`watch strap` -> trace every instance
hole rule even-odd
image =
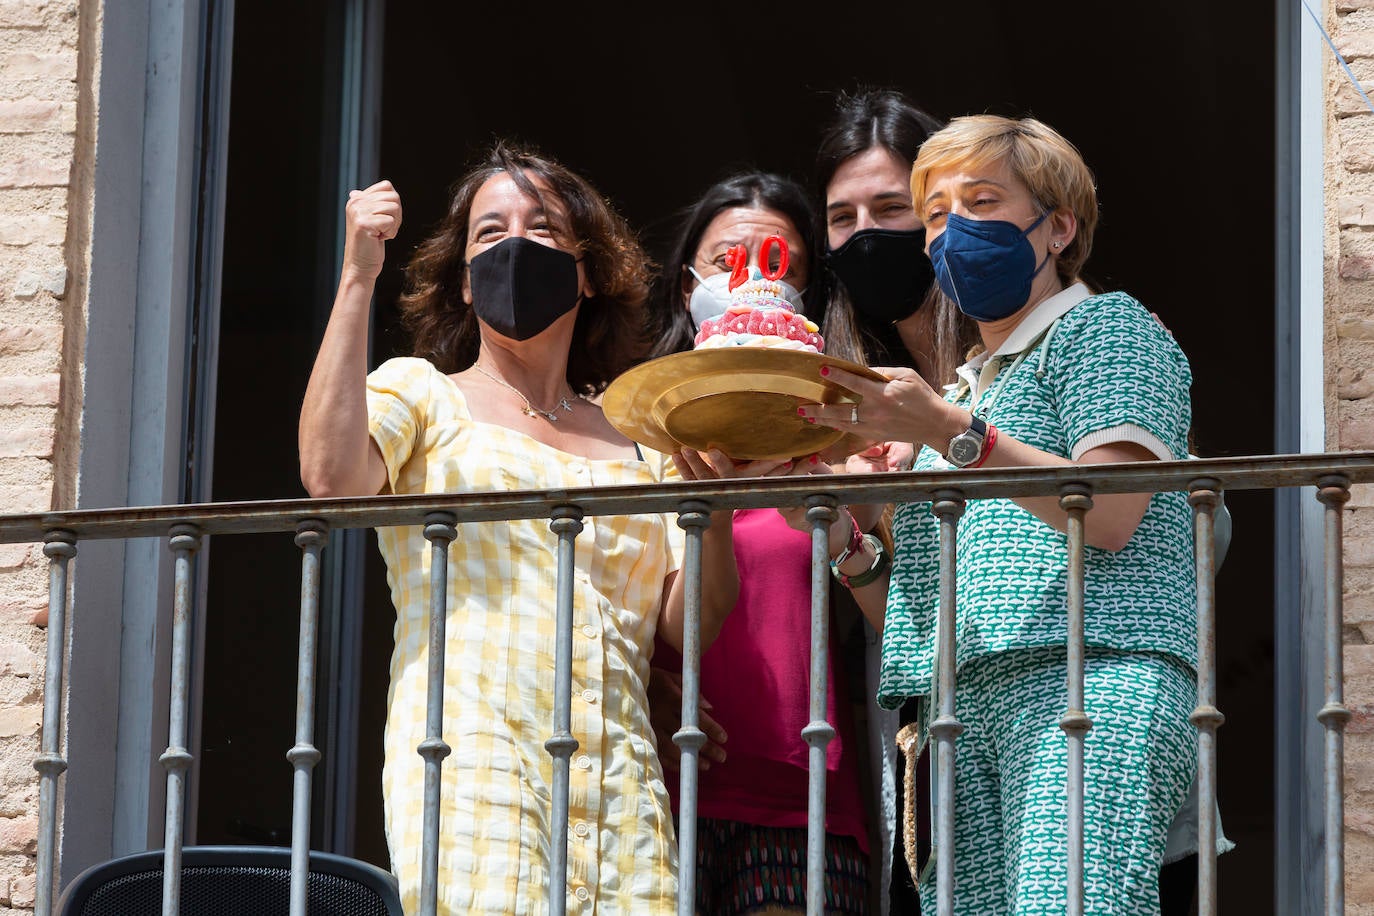
[[[970,413],[970,419],[968,428],[951,439],[945,453],[944,457],[947,462],[957,468],[965,468],[977,461],[983,456],[987,443],[988,424],[974,413]],[[956,451],[960,446],[971,445],[976,440],[978,448],[978,454],[961,461],[956,456]]]

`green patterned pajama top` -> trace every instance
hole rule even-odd
[[[988,358],[982,377],[997,373],[983,388],[977,403],[968,383],[952,388],[947,399],[969,409],[992,408],[985,419],[1016,439],[1053,454],[1076,459],[1089,447],[1126,440],[1147,442],[1163,458],[1184,460],[1188,454],[1191,372],[1186,358],[1173,339],[1137,300],[1121,292],[1089,296],[1077,285],[1040,304],[997,354]],[[970,500],[957,528],[957,666],[976,658],[1015,649],[1066,644],[1067,636],[1067,538],[1008,499]],[[1090,547],[1084,551],[1086,644],[1091,647],[1168,654],[1196,669],[1196,641],[1192,519],[1185,493],[1154,494],[1142,523],[1126,547],[1118,553]],[[906,698],[931,694],[938,599],[938,523],[928,502],[899,505],[894,522],[895,552],[884,628],[879,704],[897,709]],[[928,446],[920,451],[914,469],[929,470],[949,466]],[[1027,353],[1017,364],[1017,351],[1003,352],[1023,339]],[[965,379],[985,362],[981,357],[960,370]]]

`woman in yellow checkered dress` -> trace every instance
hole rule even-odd
[[[341,285],[303,405],[300,432],[302,479],[312,495],[442,492],[649,483],[662,479],[668,460],[638,448],[611,427],[592,398],[638,356],[648,261],[626,225],[587,182],[545,157],[497,143],[485,161],[456,185],[447,215],[410,261],[401,308],[415,341],[415,357],[389,360],[367,374],[367,325],[374,283],[401,218],[400,197],[388,181],[350,194]],[[556,539],[545,520],[461,524],[450,552],[443,738],[453,749],[443,766],[440,809],[439,911],[446,914],[546,913],[551,861],[552,758],[543,745],[553,730]],[[568,845],[568,913],[635,914],[672,912],[676,896],[676,841],[644,692],[655,628],[680,647],[683,601],[674,548],[675,520],[662,514],[586,518],[577,542],[574,594],[572,732],[579,745],[571,761],[568,834],[553,840]],[[388,704],[383,781],[388,842],[408,913],[419,906],[424,764],[416,749],[425,736],[429,554],[419,526],[379,530],[397,617]],[[703,586],[703,621],[720,620],[733,605],[739,580],[712,575]],[[703,551],[708,565],[719,550],[708,530]]]

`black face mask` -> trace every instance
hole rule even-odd
[[[476,316],[502,335],[515,340],[526,340],[542,332],[581,301],[575,258],[572,254],[515,235],[502,241],[472,258],[468,265],[473,306]]]
[[[924,252],[925,229],[908,230],[866,229],[855,233],[838,248],[828,252],[824,260],[843,284],[856,311],[875,321],[895,322],[913,315],[924,300],[934,278],[933,266]]]

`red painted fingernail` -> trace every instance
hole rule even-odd
[[[797,407],[797,412],[799,416],[805,416],[805,408]]]
[[[811,464],[816,464],[818,461],[818,456],[813,454],[809,459]]]
[[[820,375],[824,377],[829,375],[830,371],[830,367],[826,366],[822,366],[820,369]]]

